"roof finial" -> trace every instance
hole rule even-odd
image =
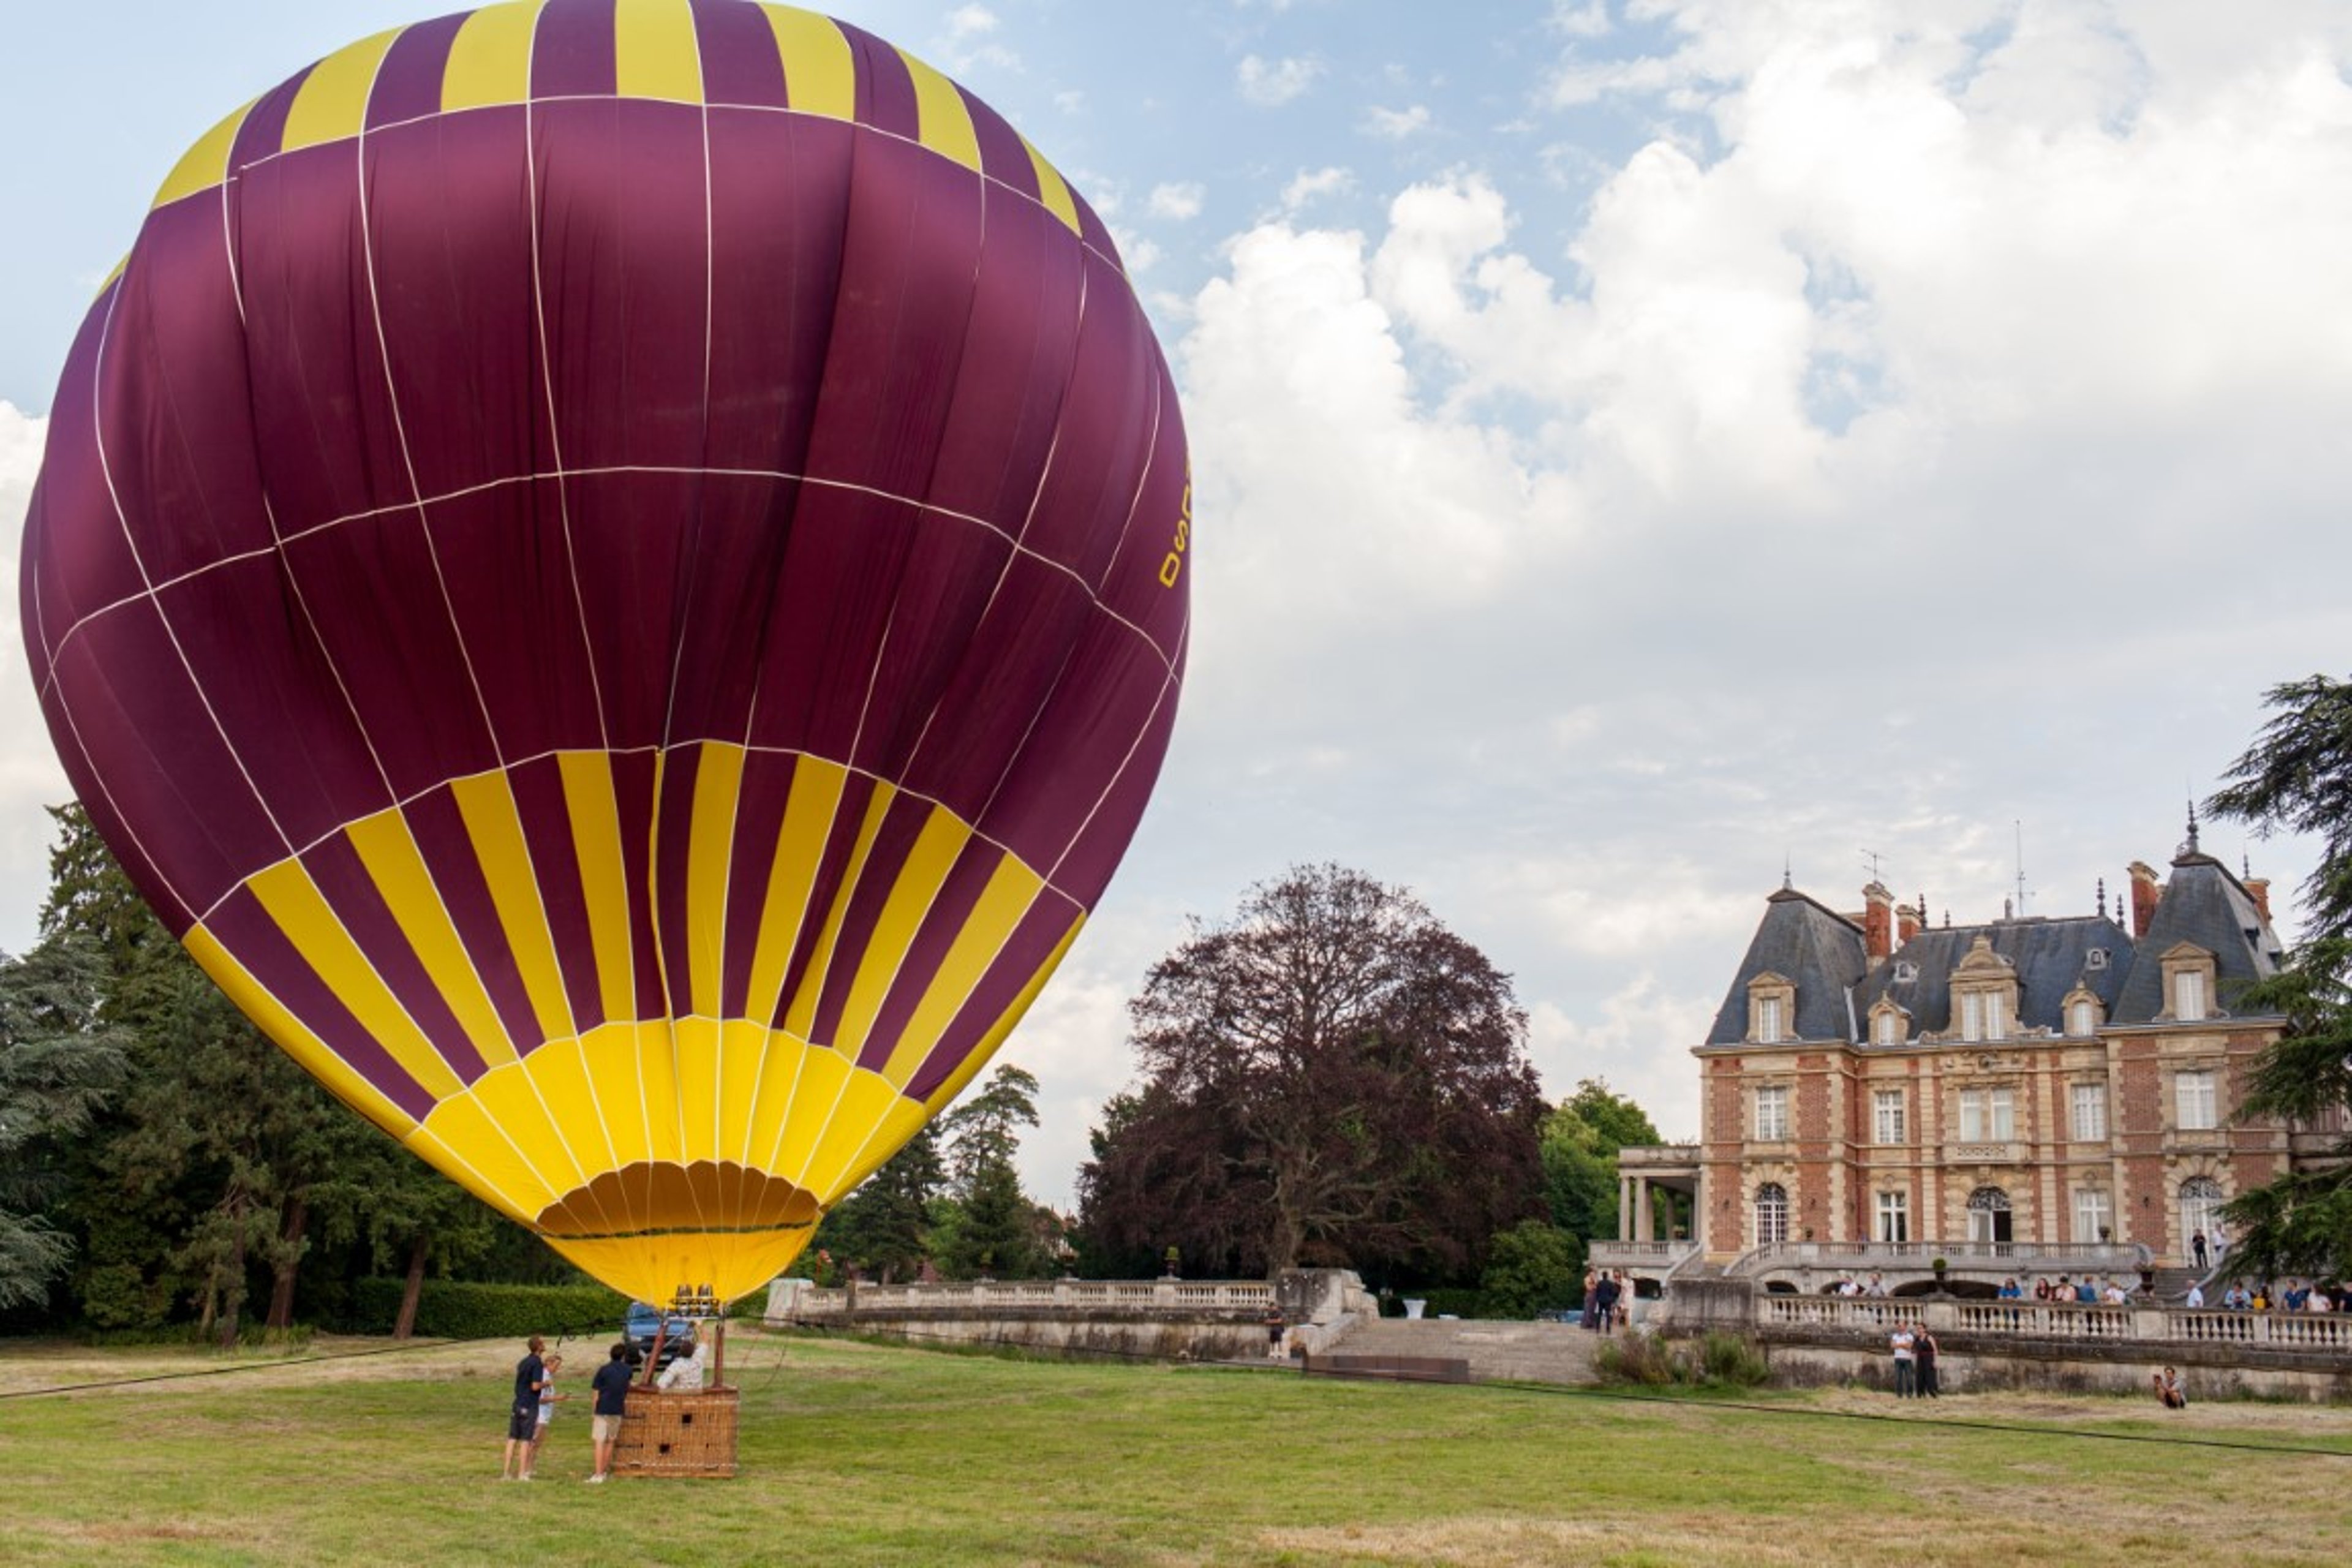
[[[1784,848],[1784,870],[1782,890],[1792,890],[1792,861],[1789,851]]]
[[[2192,795],[2188,803],[2188,847],[2189,853],[2199,853],[2199,827],[2196,816],[2195,804]]]
[[[2251,880],[2251,872],[2250,855],[2242,848],[2242,880]]]
[[[2106,893],[2103,875],[2097,880],[2097,889],[2095,902],[2096,912],[2100,918],[2105,919],[2107,913]]]

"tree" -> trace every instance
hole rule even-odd
[[[98,1019],[104,978],[103,962],[90,944],[69,932],[57,932],[22,958],[0,958],[0,1308],[41,1301],[71,1251],[71,1240],[38,1211],[58,1197],[62,1183],[58,1142],[79,1132],[121,1081],[125,1064],[121,1037]]]
[[[930,1253],[932,1205],[942,1192],[945,1180],[937,1126],[927,1125],[826,1217],[813,1242],[844,1261],[871,1270],[884,1282],[915,1274]]]
[[[947,1163],[950,1189],[946,1201],[933,1204],[935,1249],[949,1274],[959,1277],[1024,1278],[1039,1273],[1043,1263],[1038,1209],[1023,1190],[1014,1163],[1022,1126],[1037,1126],[1037,1079],[1018,1066],[1002,1062],[994,1068],[983,1089],[940,1119],[948,1146]]]
[[[342,1169],[384,1144],[383,1136],[342,1107],[261,1034],[200,970],[148,911],[83,812],[75,806],[52,812],[61,837],[51,857],[53,882],[42,921],[54,938],[76,937],[100,955],[104,971],[102,1015],[121,1030],[129,1067],[124,1085],[88,1158],[78,1205],[91,1232],[91,1258],[118,1298],[151,1295],[147,1272],[161,1260],[164,1297],[187,1289],[198,1304],[200,1323],[234,1341],[257,1266],[269,1280],[268,1326],[291,1326],[300,1263],[310,1252],[313,1204]]]
[[[981,1174],[993,1165],[1011,1169],[1020,1143],[1019,1126],[1036,1127],[1039,1119],[1034,1101],[1040,1084],[1031,1073],[1011,1063],[999,1063],[982,1090],[947,1113],[939,1123],[948,1145],[946,1163],[948,1176],[957,1196],[968,1198]]]
[[[986,1277],[1017,1279],[1036,1275],[1040,1266],[1037,1245],[1036,1205],[1023,1193],[1016,1172],[1008,1160],[982,1164],[961,1200],[961,1216],[945,1259],[949,1274],[961,1278]]]
[[[139,954],[156,944],[171,945],[171,941],[123,872],[79,803],[47,807],[57,835],[50,855],[50,886],[39,915],[40,930],[45,936],[68,931],[76,932],[98,953],[109,974],[118,982],[130,973]]]
[[[1622,1147],[1655,1144],[1661,1138],[1648,1116],[1631,1099],[1615,1095],[1602,1079],[1580,1081],[1575,1092],[1546,1118],[1542,1131],[1542,1159],[1552,1221],[1563,1230],[1581,1240],[1616,1237],[1618,1225],[1618,1155]]]
[[[1583,1248],[1580,1239],[1542,1220],[1529,1218],[1495,1237],[1487,1267],[1479,1282],[1486,1316],[1500,1318],[1530,1318],[1544,1310],[1570,1306],[1580,1302]]]
[[[2264,837],[2280,830],[2313,834],[2322,845],[2318,865],[2303,885],[2307,932],[2277,973],[2247,987],[2230,1002],[2233,1012],[2283,1015],[2281,1037],[2255,1060],[2238,1114],[2315,1125],[2352,1109],[2352,684],[2315,675],[2273,688],[2264,698],[2273,714],[2207,804],[2208,813],[2245,822]],[[2241,1195],[2226,1211],[2237,1233],[2231,1258],[2252,1269],[2325,1274],[2352,1267],[2352,1136],[2334,1151],[2341,1159],[2328,1169],[2293,1171]]]
[[[1476,1268],[1491,1234],[1541,1207],[1537,1132],[1544,1103],[1524,1051],[1526,1023],[1506,976],[1406,892],[1335,866],[1303,867],[1250,890],[1229,924],[1202,926],[1153,967],[1129,1009],[1142,1081],[1080,1175],[1082,1221],[1098,1250],[1125,1254],[1177,1245],[1192,1268],[1277,1270],[1307,1263],[1349,1263],[1451,1274]]]

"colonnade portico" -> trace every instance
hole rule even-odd
[[[1617,1241],[1635,1247],[1679,1240],[1670,1234],[1662,1235],[1658,1215],[1657,1197],[1663,1193],[1686,1199],[1693,1218],[1704,1212],[1703,1197],[1704,1179],[1696,1145],[1674,1145],[1651,1148],[1626,1148],[1620,1154]]]

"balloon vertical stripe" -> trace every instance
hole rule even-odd
[[[617,96],[698,104],[705,100],[695,16],[686,0],[617,0],[614,10]]]
[[[391,810],[360,820],[346,829],[347,839],[406,944],[485,1068],[516,1059],[517,1046],[504,1027],[483,981],[468,955],[402,813]]]
[[[329,57],[313,68],[288,109],[280,149],[289,152],[358,135],[364,121],[370,97],[382,60],[401,30],[395,29],[376,35]]]
[[[600,1016],[608,1021],[635,1017],[633,993],[634,955],[630,942],[626,872],[616,791],[609,760],[601,753],[564,752],[558,757],[568,820],[574,837],[574,863],[580,869],[583,897],[589,914],[591,944],[588,955],[597,978]]]
[[[488,5],[469,14],[448,48],[440,107],[446,113],[492,106],[526,102],[530,95],[530,58],[539,9],[531,5]]]
[[[982,168],[979,144],[971,112],[960,89],[946,77],[901,50],[898,58],[907,71],[916,100],[919,140],[924,146],[977,173]]]

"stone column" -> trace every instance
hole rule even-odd
[[[1651,1209],[1651,1196],[1649,1184],[1645,1175],[1634,1177],[1635,1186],[1634,1210],[1635,1219],[1635,1233],[1633,1239],[1638,1242],[1648,1242],[1654,1239],[1654,1217]]]
[[[1619,1180],[1618,1210],[1618,1241],[1624,1242],[1631,1240],[1632,1214],[1631,1209],[1631,1179],[1621,1173]]]

